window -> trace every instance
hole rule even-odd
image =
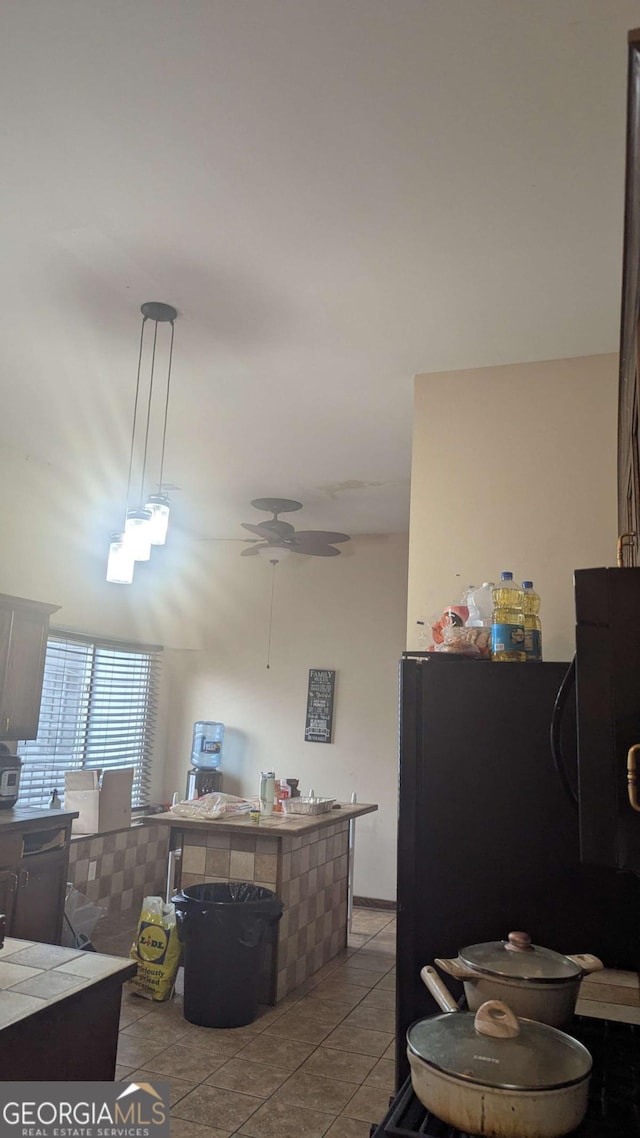
[[[38,736],[36,740],[22,741],[17,749],[23,761],[20,783],[20,805],[47,806],[54,788],[62,795],[64,788],[64,771],[72,770],[134,766],[132,807],[149,805],[149,785],[161,650],[51,631],[48,638]]]

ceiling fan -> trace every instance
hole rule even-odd
[[[336,532],[316,530],[296,530],[292,524],[279,519],[278,514],[296,511],[302,508],[302,503],[292,500],[273,498],[260,498],[251,501],[251,505],[260,510],[274,514],[272,519],[256,524],[242,523],[243,527],[263,540],[242,551],[241,556],[251,556],[261,554],[266,557],[272,550],[276,561],[286,551],[312,556],[332,557],[339,555],[341,551],[333,546],[350,540],[349,535]]]

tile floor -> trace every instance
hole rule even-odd
[[[171,1138],[227,1138],[231,1135],[259,1138],[369,1138],[371,1123],[380,1121],[387,1110],[394,1083],[395,918],[392,912],[356,909],[348,948],[275,1008],[264,1008],[254,1023],[237,1029],[208,1029],[189,1024],[183,1017],[181,996],[155,1005],[124,991],[116,1078],[152,1081],[161,1077],[171,1086]]]

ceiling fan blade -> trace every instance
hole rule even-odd
[[[294,553],[312,556],[316,556],[331,557],[339,555],[341,551],[330,545],[322,543],[320,544],[303,542],[294,544],[290,547]]]
[[[320,545],[331,544],[339,544],[350,540],[350,536],[342,533],[327,531],[316,531],[312,530],[308,531],[298,530],[295,534],[294,540],[296,545],[300,540],[306,544],[315,542]]]
[[[267,532],[263,533],[262,530],[263,529],[262,525],[255,525],[248,523],[241,523],[242,527],[251,532],[261,537],[267,541],[271,535]]]
[[[241,556],[248,556],[257,555],[260,548],[262,548],[264,544],[269,544],[267,543],[261,543],[249,546],[245,550],[241,551]]]
[[[248,523],[241,523],[244,528],[251,532],[256,534],[266,540],[281,539],[291,536],[294,532],[294,527],[289,523],[276,520],[272,520],[255,525]]]
[[[273,519],[260,524],[262,529],[269,532],[270,536],[281,540],[291,537],[295,532],[293,524],[277,519]]]

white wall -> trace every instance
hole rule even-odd
[[[276,567],[270,669],[266,667],[272,566],[258,558],[238,559],[238,546],[221,545],[203,548],[201,565],[209,599],[199,615],[203,649],[170,651],[171,698],[167,742],[166,791],[183,793],[189,761],[192,725],[196,719],[219,719],[227,725],[223,764],[225,788],[241,794],[256,794],[261,769],[275,769],[278,777],[299,777],[301,790],[348,800],[355,789],[360,801],[378,802],[380,812],[358,820],[354,891],[359,895],[388,899],[395,897],[398,694],[398,659],[403,648],[406,607],[406,537],[354,538],[339,559],[290,558]],[[333,744],[304,742],[308,670],[313,666],[337,670]]]
[[[108,585],[104,578],[107,552],[96,487],[69,485],[61,473],[32,459],[0,447],[0,518],[2,525],[0,591],[61,605],[51,623],[61,628],[165,645],[165,662],[153,780],[153,798],[167,801],[174,790],[184,792],[194,719],[221,719],[228,727],[224,758],[225,783],[240,793],[255,793],[260,769],[273,766],[281,777],[300,777],[301,788],[347,800],[355,789],[360,800],[379,802],[380,812],[357,822],[356,888],[359,895],[390,899],[395,896],[398,658],[403,648],[406,613],[407,539],[400,536],[355,538],[337,559],[290,558],[276,569],[270,670],[265,669],[272,568],[259,558],[240,558],[239,542],[192,543],[174,525],[167,548],[153,553],[151,564],[137,567],[133,587]],[[333,744],[307,744],[303,737],[309,667],[333,667],[337,673]]]
[[[416,376],[410,534],[407,632],[408,648],[418,648],[418,620],[432,618],[457,599],[466,585],[496,579],[502,570],[512,570],[517,579],[531,578],[542,598],[543,653],[546,660],[567,660],[574,652],[573,569],[583,567],[615,564],[617,530],[616,473],[617,355],[604,355]]]

